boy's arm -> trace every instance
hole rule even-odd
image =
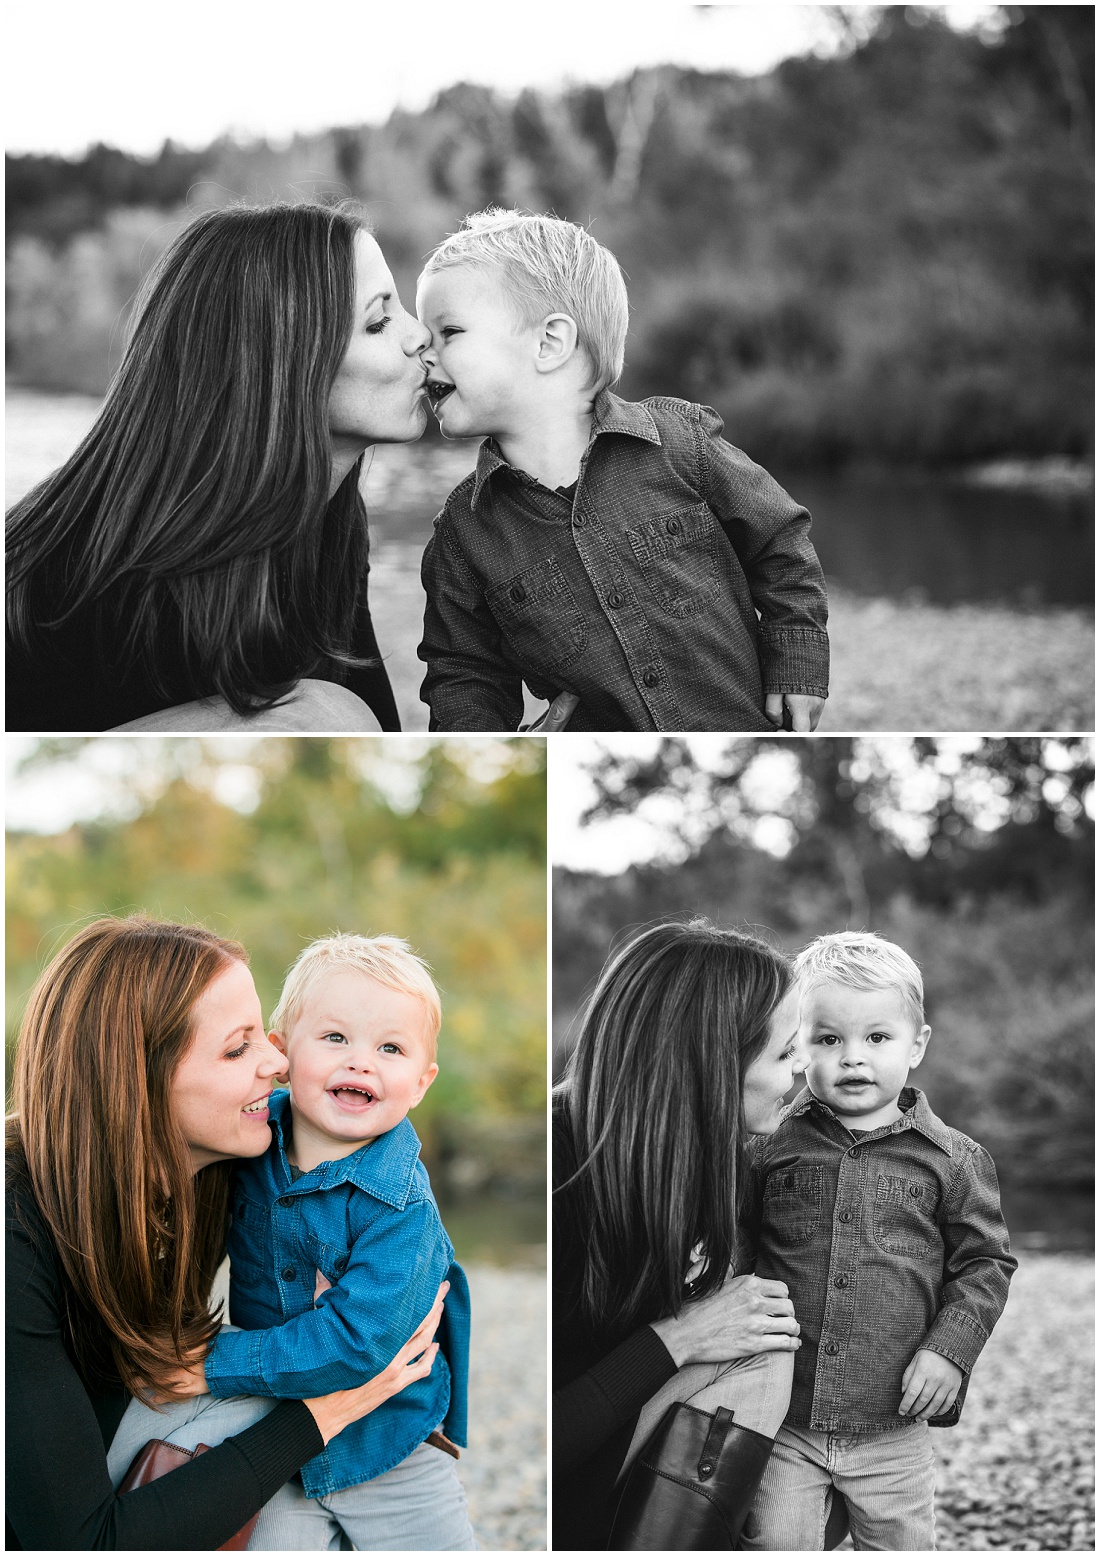
[[[723,421],[709,406],[701,408],[705,470],[704,496],[726,531],[744,571],[759,619],[761,669],[765,696],[793,694],[824,699],[828,695],[829,649],[827,633],[827,600],[823,573],[809,537],[810,517],[770,475],[722,437]]]
[[[280,1398],[310,1398],[359,1385],[380,1373],[425,1317],[450,1265],[449,1249],[433,1210],[426,1202],[383,1216],[354,1242],[341,1280],[320,1294],[316,1306],[270,1329],[221,1332],[206,1361],[205,1374],[211,1394],[221,1397],[249,1394]],[[314,1289],[315,1270],[302,1268],[294,1276]]]
[[[524,709],[521,677],[501,652],[499,628],[488,607],[475,577],[438,521],[422,561],[422,580],[427,595],[423,636],[417,655],[428,665],[420,696],[430,706],[430,730],[512,731],[519,728]]]
[[[945,1247],[944,1282],[940,1311],[918,1348],[938,1353],[969,1374],[1006,1303],[1010,1279],[1018,1264],[1009,1251],[1008,1232],[1001,1212],[995,1167],[988,1152],[976,1144],[958,1165],[944,1198],[940,1225]]]

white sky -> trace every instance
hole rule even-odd
[[[640,66],[667,62],[759,74],[791,54],[832,47],[837,34],[824,6],[807,5],[693,5],[684,0],[558,0],[551,6],[523,4],[521,0],[422,0],[383,7],[366,0],[315,0],[307,6],[276,0],[264,6],[244,0],[189,0],[182,6],[158,6],[147,0],[14,0],[7,10],[5,36],[6,149],[77,154],[99,140],[141,153],[155,152],[166,137],[200,147],[224,132],[278,139],[335,125],[384,121],[396,105],[419,111],[442,88],[464,79],[513,93],[526,86],[553,89],[568,81],[608,82]],[[954,25],[975,26],[997,8],[986,4],[943,7]]]

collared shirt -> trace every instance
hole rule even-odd
[[[921,1091],[906,1087],[898,1100],[904,1116],[890,1125],[857,1135],[806,1089],[787,1110],[777,1132],[754,1141],[750,1185],[758,1242],[757,1275],[786,1282],[800,1328],[789,1422],[817,1430],[853,1430],[904,1425],[908,1418],[898,1416],[903,1372],[920,1347],[938,1352],[969,1374],[1004,1307],[1016,1260],[1010,1255],[993,1160],[980,1145],[936,1118]],[[940,1421],[954,1425],[959,1409]]]
[[[605,391],[597,397],[592,435],[574,492],[553,491],[506,462],[492,437],[481,445],[476,470],[450,494],[424,556],[422,573],[428,600],[420,656],[429,666],[420,696],[430,705],[432,730],[512,730],[520,725],[523,681],[541,698],[568,690],[581,698],[569,729],[774,731],[762,708],[766,693],[828,694],[825,580],[808,537],[810,518],[767,473],[721,437],[723,422],[711,408],[664,397],[630,404]]]
[[[437,1337],[441,1346],[431,1372],[340,1432],[301,1472],[307,1496],[316,1497],[371,1479],[402,1461],[437,1427],[460,1446],[465,1445],[470,1309],[467,1281],[440,1221],[416,1135],[408,1119],[351,1155],[293,1177],[285,1149],[289,1092],[279,1092],[271,1099],[272,1145],[262,1157],[238,1163],[234,1178],[231,1265],[230,1318],[241,1330],[221,1333],[206,1363],[206,1378],[212,1394],[310,1398],[362,1384],[383,1370],[425,1317],[444,1278],[451,1283]],[[332,1285],[314,1298],[320,1273]]]

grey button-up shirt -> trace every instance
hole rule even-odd
[[[903,1372],[918,1349],[936,1350],[969,1374],[1004,1307],[1016,1260],[1010,1255],[993,1160],[981,1146],[935,1117],[921,1091],[907,1087],[898,1098],[904,1117],[890,1125],[858,1136],[807,1090],[790,1106],[778,1131],[752,1142],[750,1229],[757,1239],[757,1275],[786,1282],[802,1332],[788,1421],[817,1430],[854,1430],[904,1425],[909,1418],[898,1416]],[[948,1426],[958,1420],[966,1378],[955,1408],[936,1422]]]
[[[630,404],[605,391],[596,400],[593,434],[573,494],[551,490],[506,462],[493,438],[481,444],[476,470],[449,495],[424,557],[422,575],[428,598],[420,656],[428,666],[421,696],[430,705],[432,730],[514,730],[523,716],[522,682],[543,698],[568,690],[580,698],[570,730],[672,730],[773,731],[762,707],[766,693],[828,694],[827,609],[823,575],[809,539],[810,516],[762,469],[721,437],[723,422],[711,408],[663,397]]]

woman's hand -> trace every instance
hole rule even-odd
[[[439,1347],[432,1340],[442,1315],[443,1301],[450,1284],[445,1282],[440,1288],[432,1308],[417,1330],[384,1370],[368,1382],[355,1388],[339,1391],[304,1402],[315,1418],[325,1444],[352,1422],[368,1414],[411,1383],[429,1374]]]
[[[658,1320],[651,1325],[679,1367],[689,1362],[721,1362],[752,1356],[768,1350],[793,1350],[800,1347],[799,1329],[785,1283],[749,1274],[727,1279],[717,1292],[700,1300],[687,1302],[677,1317]]]

